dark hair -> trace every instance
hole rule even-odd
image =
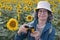
[[[47,12],[48,10],[48,15],[47,22],[51,22],[51,21],[53,18],[52,11],[51,13],[48,9]],[[37,18],[38,20],[38,13],[39,9],[37,9],[34,16],[34,19],[37,20],[37,23],[38,21]]]
[[[48,16],[47,21],[50,22],[51,22],[51,21],[53,18],[52,11],[51,13],[48,9]]]

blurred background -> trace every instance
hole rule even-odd
[[[19,27],[24,23],[26,23],[30,22],[34,20],[34,15],[33,14],[36,8],[38,2],[42,0],[0,0],[0,40],[14,40],[14,37],[17,32]],[[53,13],[52,13],[54,17],[54,19],[52,21],[53,26],[56,28],[55,39],[56,40],[60,40],[60,0],[44,0],[47,1],[51,4],[51,8]]]

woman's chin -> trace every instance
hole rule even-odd
[[[46,21],[46,19],[40,19],[40,21]]]

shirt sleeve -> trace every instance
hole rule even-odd
[[[24,40],[22,39],[26,38],[26,34],[24,33],[19,34],[21,35],[16,34],[14,40]]]

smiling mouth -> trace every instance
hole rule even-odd
[[[45,17],[46,15],[42,16],[39,17]]]

